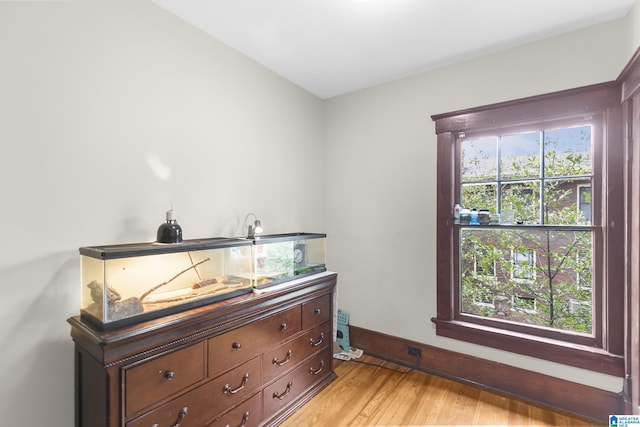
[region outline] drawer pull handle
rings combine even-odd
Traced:
[[[313,340],[313,338],[310,338],[309,343],[311,346],[316,347],[323,343],[324,338],[324,334],[325,333],[321,332],[318,340],[316,341]]]
[[[241,348],[241,344],[237,342],[235,342],[232,344],[232,348],[236,350],[240,350]]]
[[[288,350],[287,354],[284,360],[280,361],[279,361],[277,357],[274,357],[272,361],[273,365],[280,366],[282,366],[286,364],[290,361],[292,354],[292,350]]]
[[[320,308],[316,308],[314,311],[315,316],[316,315],[320,315],[321,314],[321,310]]]
[[[178,415],[179,415],[177,420],[175,424],[171,427],[180,427],[180,425],[185,417],[188,413],[188,407],[183,407],[180,411]]]
[[[317,375],[322,372],[322,371],[324,367],[324,362],[322,359],[320,362],[320,367],[316,370],[313,369],[313,367],[309,368],[309,373],[313,375]]]
[[[281,323],[280,328],[282,330],[286,330],[288,326],[287,323]]]
[[[244,388],[249,378],[249,373],[245,373],[242,380],[241,384],[235,389],[231,389],[230,385],[226,384],[223,389],[223,393],[227,394],[235,394],[237,393]]]
[[[248,421],[250,416],[250,412],[248,411],[246,411],[243,416],[241,423],[238,427],[245,427],[247,422]],[[226,426],[224,427],[230,427],[230,424],[226,424]]]
[[[164,377],[169,381],[173,380],[175,376],[175,372],[173,371],[167,371],[164,373]]]
[[[281,400],[283,399],[290,393],[292,385],[293,385],[292,382],[289,382],[285,390],[282,394],[277,393],[279,392],[274,392],[273,394],[273,398],[276,399]]]

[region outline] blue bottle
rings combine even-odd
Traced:
[[[473,209],[471,210],[470,219],[470,225],[479,225],[479,218],[477,209]]]

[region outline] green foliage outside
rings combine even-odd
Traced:
[[[591,164],[589,127],[569,129],[557,139],[545,134],[543,151],[532,138],[531,147],[528,154],[501,157],[489,152],[474,148],[472,158],[463,159],[462,198],[463,206],[504,213],[512,210],[514,221],[524,226],[462,227],[460,231],[460,309],[465,313],[583,333],[592,333],[592,232],[588,229],[576,229],[576,225],[590,225],[590,214],[586,216],[584,210],[578,209],[578,201],[582,196],[582,205],[591,207]],[[531,154],[542,150],[543,156]],[[500,167],[493,167],[493,158]]]

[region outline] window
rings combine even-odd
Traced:
[[[513,250],[511,259],[512,261],[511,278],[519,281],[530,282],[534,279],[535,273],[535,252],[532,250]]]
[[[535,297],[530,296],[526,296],[516,295],[513,300],[514,312],[518,312],[528,314],[537,314],[537,306]]]
[[[495,277],[496,270],[495,269],[496,265],[495,258],[493,251],[491,247],[487,247],[483,245],[476,245],[473,250],[472,253],[474,260],[474,272],[476,276]]]
[[[438,312],[433,319],[438,335],[454,338],[613,374],[624,372],[619,356],[623,353],[623,336],[618,327],[610,327],[618,318],[615,312],[623,308],[623,260],[608,254],[618,252],[615,242],[624,240],[624,228],[608,221],[603,224],[603,218],[621,220],[623,168],[615,165],[622,151],[621,129],[607,124],[620,115],[618,88],[612,84],[589,87],[433,117],[438,137]],[[501,223],[481,226],[454,224],[451,215],[452,206],[458,202],[463,208],[486,209],[501,216]]]
[[[490,287],[484,286],[485,299],[505,296],[512,301],[512,310],[498,313],[489,311],[479,313],[474,309],[467,311],[477,299],[477,292],[468,292],[467,287],[477,288],[477,284],[464,280],[468,275],[467,266],[463,263],[459,272],[460,277],[461,313],[496,317],[518,323],[531,324],[581,333],[591,333],[591,314],[581,310],[579,319],[568,308],[571,299],[592,299],[578,282],[581,264],[575,262],[578,251],[590,254],[593,231],[591,227],[576,227],[589,224],[585,219],[585,211],[590,213],[591,205],[579,202],[586,199],[584,190],[590,188],[593,177],[592,156],[592,124],[582,116],[574,120],[544,123],[537,130],[501,129],[486,137],[486,131],[476,138],[473,132],[459,133],[455,141],[461,154],[457,192],[464,207],[488,210],[503,215],[506,226],[493,229],[489,232],[474,226],[460,227],[459,257],[465,258],[468,250],[474,258],[474,271],[477,275],[478,265],[500,271]],[[581,280],[585,281],[591,277],[583,273]],[[473,298],[467,304],[464,298]]]
[[[578,210],[578,214],[581,215],[581,220],[585,223],[590,223],[591,219],[591,187],[583,185],[578,185]]]
[[[496,269],[495,258],[492,247],[469,240],[467,243],[467,249],[463,260],[465,275],[461,280],[465,282],[464,290],[465,294],[464,301],[467,310],[471,312],[484,313],[489,312],[494,309],[494,293],[496,278]]]

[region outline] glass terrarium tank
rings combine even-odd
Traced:
[[[251,276],[254,287],[259,288],[267,287],[307,275],[326,271],[325,256],[325,248],[326,234],[310,233],[289,233],[260,236],[253,239],[252,270]]]
[[[145,243],[80,248],[81,262],[81,316],[104,330],[110,329],[147,320],[251,292],[252,284],[249,278],[251,268],[252,242],[241,239],[215,238],[198,240],[188,240],[175,244]]]

